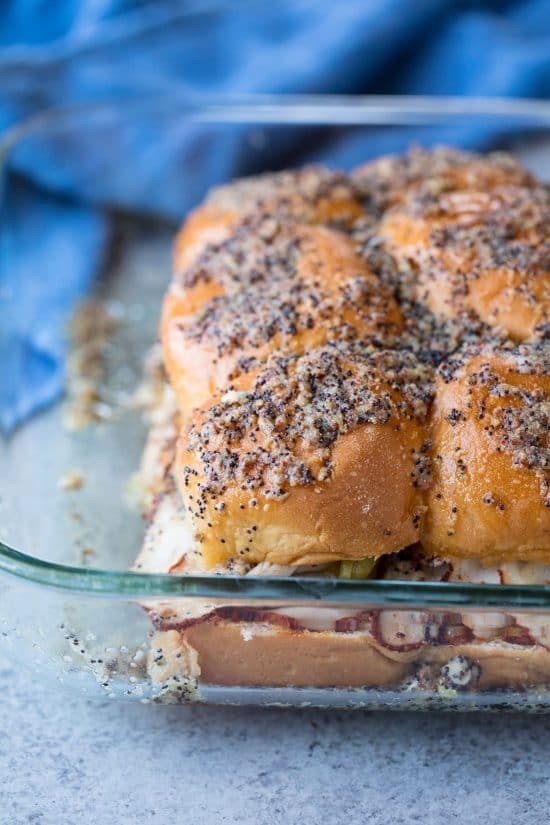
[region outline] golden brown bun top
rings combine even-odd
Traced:
[[[306,223],[330,225],[340,228],[347,226],[363,211],[359,193],[352,180],[344,174],[321,166],[308,166],[300,169],[268,173],[240,180],[213,190],[206,199],[206,204],[238,214],[242,217],[252,214],[258,209],[269,210],[276,218]]]
[[[435,195],[445,191],[463,191],[471,188],[483,191],[501,184],[533,185],[536,179],[517,161],[507,153],[495,152],[483,155],[442,146],[429,150],[414,148],[401,155],[386,155],[364,164],[354,171],[353,178],[359,189],[372,199],[380,212],[403,202],[412,189],[422,192],[423,196]]]
[[[439,176],[433,174],[410,185],[393,207],[384,214],[378,232],[402,270],[413,270],[416,286],[416,299],[437,316],[456,319],[467,312],[504,334],[519,341],[539,336],[550,321],[550,193],[547,187],[536,183],[521,167],[496,164],[489,157],[453,167]]]
[[[259,372],[242,377],[213,403],[196,412],[179,443],[176,470],[176,479],[202,545],[202,552],[209,567],[243,552],[252,563],[264,560],[282,564],[315,563],[387,553],[416,540],[423,511],[420,495],[425,482],[426,462],[423,428],[432,394],[432,369],[420,364],[411,353],[377,350],[355,342],[333,342],[300,356],[272,357]]]
[[[260,213],[266,213],[272,217],[286,222],[293,221],[304,224],[319,224],[341,228],[349,228],[358,217],[364,214],[363,201],[357,188],[347,176],[321,167],[311,166],[298,170],[269,173],[239,180],[212,190],[203,204],[191,213],[175,241],[174,268],[176,272],[190,265],[208,244],[219,242],[229,238],[238,223]]]
[[[429,552],[494,561],[506,558],[549,559],[548,508],[541,491],[548,490],[548,331],[550,327],[549,190],[508,157],[437,150],[378,161],[359,170],[353,182],[319,169],[268,177],[220,189],[188,221],[181,238],[185,266],[178,269],[164,307],[162,338],[167,369],[184,415],[199,404],[178,442],[177,481],[208,567],[233,561],[306,564],[389,553],[421,538]],[[432,371],[440,364],[434,395]],[[516,346],[522,339],[540,342]]]
[[[280,224],[271,217],[257,223],[243,223],[230,240],[207,248],[195,264],[183,273],[165,299],[161,331],[165,362],[182,410],[187,413],[206,402],[218,389],[274,352],[301,352],[335,339],[370,338],[384,344],[394,339],[402,330],[402,318],[395,299],[357,255],[352,241],[342,233],[322,227]],[[198,308],[189,314],[189,307]]]
[[[550,551],[550,346],[542,344],[503,348],[487,345],[468,347],[440,367],[432,416],[433,483],[427,494],[428,513],[423,524],[421,540],[427,548],[441,555],[478,558],[488,564],[519,559],[547,562]]]
[[[208,246],[190,266],[176,274],[167,299],[170,304],[178,302],[177,315],[190,315],[204,309],[211,300],[220,296],[236,293],[244,288],[255,287],[259,293],[275,284],[307,281],[312,288],[330,287],[333,278],[340,284],[362,275],[379,285],[379,280],[374,278],[367,265],[358,255],[353,240],[343,233],[330,228],[281,221],[266,212],[260,212],[255,217],[247,219],[239,224],[227,240]],[[382,287],[383,297],[388,296]]]

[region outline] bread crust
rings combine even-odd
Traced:
[[[546,345],[502,349],[491,346],[466,348],[439,371],[432,414],[433,482],[426,494],[427,513],[421,528],[421,542],[428,552],[459,557],[477,558],[486,565],[515,560],[546,562],[550,551],[550,469],[548,463],[550,452],[549,404],[550,392],[550,352]]]
[[[173,288],[165,299],[161,327],[161,337],[166,368],[184,414],[205,403],[221,388],[254,365],[265,361],[272,352],[301,353],[334,339],[371,338],[381,342],[394,341],[403,328],[402,316],[395,300],[358,256],[350,239],[340,232],[322,227],[274,225],[266,236],[257,233],[266,232],[266,222],[243,226],[230,243],[210,248],[200,259],[199,268],[187,271],[180,290]]]
[[[319,166],[309,166],[298,170],[269,173],[239,180],[211,190],[204,203],[191,212],[176,237],[174,248],[174,272],[180,272],[193,263],[208,245],[222,242],[230,237],[238,223],[262,212],[266,213],[279,220],[303,224],[324,225],[342,228],[352,226],[355,220],[364,214],[365,206],[363,198],[351,179],[344,175]]]
[[[412,354],[373,350],[356,342],[335,342],[306,354],[282,359],[272,358],[261,370],[236,382],[231,389],[194,414],[178,443],[174,474],[186,508],[189,527],[196,534],[207,567],[243,558],[250,563],[307,564],[384,555],[416,541],[424,510],[422,495],[425,448],[425,423],[431,398],[431,369],[420,365]]]
[[[387,212],[381,222],[379,231],[389,250],[402,268],[412,267],[417,274],[417,298],[440,317],[456,317],[465,312],[472,312],[482,321],[516,341],[534,338],[550,319],[550,248],[548,230],[550,223],[550,194],[544,186],[497,185],[488,189],[481,188],[486,176],[481,175],[478,187],[472,186],[469,177],[465,188],[444,189],[441,193],[427,196],[422,188],[412,190],[402,203]]]
[[[484,156],[441,149],[379,160],[356,171],[352,178],[317,168],[266,176],[218,188],[188,218],[176,241],[174,279],[164,304],[161,332],[165,364],[176,395],[180,429],[162,444],[154,433],[144,463],[154,500],[146,542],[134,569],[180,573],[291,574],[303,564],[329,577],[339,570],[339,561],[387,556],[415,544],[418,548],[378,562],[378,576],[422,581],[547,582],[550,547],[550,373],[548,335],[550,320],[549,191],[518,164],[501,155]],[[177,605],[147,605],[158,630],[154,643],[167,652],[154,663],[152,679],[192,676],[204,683],[245,686],[396,687],[429,674],[429,686],[522,689],[550,682],[549,633],[544,618],[515,613],[454,614],[381,611],[304,620],[299,608],[236,608],[181,599]]]
[[[421,188],[424,193],[436,194],[446,191],[464,191],[470,189],[485,191],[504,184],[527,186],[536,185],[536,180],[531,173],[510,155],[500,152],[494,152],[484,155],[443,146],[428,150],[414,147],[402,155],[385,155],[360,166],[353,173],[353,178],[359,188],[373,199],[380,215],[391,207],[404,203],[413,191]]]
[[[545,646],[513,644],[500,641],[463,643],[442,645],[427,644],[407,651],[391,651],[379,644],[369,633],[360,631],[345,633],[330,631],[317,632],[286,627],[281,624],[260,624],[252,622],[217,620],[197,622],[180,631],[171,630],[158,632],[154,639],[155,649],[164,649],[164,639],[169,649],[180,646],[188,660],[191,650],[196,676],[202,684],[249,687],[385,688],[398,688],[411,678],[425,678],[429,674],[429,685],[432,690],[437,684],[442,689],[455,688],[481,691],[501,688],[524,690],[546,684],[550,681],[550,652]]]

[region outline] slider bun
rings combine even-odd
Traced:
[[[195,533],[206,568],[234,562],[310,565],[391,553],[417,540],[423,512],[421,493],[425,478],[425,435],[423,426],[431,397],[431,369],[420,365],[411,354],[375,350],[353,342],[333,342],[300,356],[272,357],[259,371],[240,377],[231,388],[195,413],[178,441],[175,469],[176,480],[185,505],[189,527]]]
[[[209,244],[217,244],[229,238],[239,222],[260,212],[264,212],[282,220],[293,220],[301,223],[330,225],[348,227],[362,214],[363,208],[357,192],[351,181],[342,174],[318,166],[310,166],[299,170],[270,173],[235,181],[211,191],[203,204],[191,212],[176,238],[174,253],[174,270],[178,272],[188,267]]]
[[[191,315],[202,309],[213,299],[252,285],[264,288],[275,280],[279,281],[292,275],[300,245],[304,238],[323,237],[321,228],[280,221],[268,213],[261,212],[255,216],[242,221],[235,229],[230,238],[206,248],[190,266],[176,273],[164,301],[162,325],[172,318]],[[349,259],[353,254],[352,242],[341,240],[335,251]]]
[[[379,211],[403,202],[408,197],[410,190],[421,185],[423,192],[463,191],[471,188],[483,191],[502,184],[531,185],[536,181],[532,175],[510,155],[500,152],[483,155],[446,147],[438,147],[428,150],[413,148],[404,154],[382,156],[359,167],[353,172],[353,179],[365,196],[373,199]]]
[[[550,194],[544,186],[496,185],[491,189],[482,174],[476,187],[469,171],[465,188],[446,186],[440,191],[435,180],[412,190],[402,203],[386,213],[380,224],[379,233],[401,269],[413,268],[417,278],[417,298],[439,317],[456,318],[466,312],[473,312],[480,320],[517,341],[522,341],[536,336],[550,320],[550,274],[549,251]]]
[[[180,630],[172,629],[155,633],[152,642],[150,674],[154,682],[165,682],[170,675],[189,676],[190,666],[194,666],[203,684],[244,686],[364,687],[389,687],[402,684],[406,677],[421,669],[441,685],[445,672],[453,662],[473,665],[479,674],[475,689],[503,688],[521,690],[547,685],[550,674],[550,652],[542,645],[520,645],[489,641],[442,644],[427,644],[400,651],[387,649],[364,630],[352,632],[320,631],[314,632],[268,621],[213,619],[195,622]]]
[[[225,209],[207,201],[202,205],[190,212],[182,227],[175,237],[173,257],[175,273],[184,270],[193,263],[208,246],[221,243],[230,236],[238,221],[240,215],[232,209]]]
[[[185,292],[190,295],[189,305],[194,309],[211,284],[213,296],[194,312],[188,313],[185,302],[171,293],[165,301],[161,329],[165,365],[183,413],[207,402],[212,395],[255,361],[264,361],[272,352],[301,353],[336,338],[373,337],[386,342],[402,330],[402,315],[394,299],[356,254],[352,243],[343,233],[318,226],[276,225],[269,236],[255,233],[255,227],[244,227],[230,242],[209,249],[201,256],[199,270],[190,269]]]
[[[541,344],[498,350],[490,346],[466,349],[452,361],[440,368],[433,411],[433,484],[427,492],[428,511],[421,532],[421,541],[426,550],[445,556],[477,558],[487,565],[516,560],[547,562],[550,547],[550,353],[547,345]]]

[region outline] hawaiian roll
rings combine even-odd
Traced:
[[[206,406],[195,412],[179,439],[174,474],[185,505],[189,528],[199,543],[206,568],[236,560],[254,564],[264,561],[284,565],[315,564],[389,554],[418,540],[424,510],[422,495],[430,477],[425,424],[432,395],[432,369],[419,363],[411,353],[376,349],[356,341],[335,341],[300,355],[273,356],[257,371],[243,376]]]
[[[174,268],[177,273],[190,265],[209,244],[218,243],[230,237],[239,222],[262,212],[267,212],[279,220],[311,224],[329,225],[340,228],[349,228],[357,218],[363,215],[363,203],[358,189],[346,175],[317,166],[310,166],[297,170],[289,170],[240,179],[212,190],[202,205],[192,211],[176,238],[174,254]]]
[[[509,561],[534,561],[547,562],[550,551],[550,348],[544,343],[500,348],[488,344],[466,348],[439,368],[433,409],[432,446],[433,484],[427,492],[428,510],[421,529],[421,541],[426,550],[445,556],[477,558],[486,565]]]
[[[516,341],[540,337],[547,331],[550,315],[550,191],[542,185],[523,186],[506,184],[492,188],[434,189],[426,183],[412,191],[403,203],[387,212],[381,222],[378,232],[401,269],[414,271],[417,285],[417,298],[439,317],[457,318],[466,312],[473,312],[480,320]]]
[[[371,202],[371,208],[377,207],[379,213],[406,200],[411,190],[420,187],[423,197],[440,194],[445,191],[486,190],[502,184],[531,185],[536,181],[531,173],[514,158],[504,152],[495,152],[484,155],[442,146],[431,149],[422,149],[415,147],[403,154],[382,156],[361,166],[354,171],[352,179],[365,198]]]
[[[204,403],[217,391],[238,375],[263,361],[273,352],[300,353],[335,339],[367,338],[381,344],[393,342],[402,329],[401,313],[392,295],[356,254],[352,241],[341,232],[318,226],[288,226],[268,217],[258,224],[241,226],[240,231],[228,241],[205,251],[196,266],[189,269],[183,278],[184,292],[190,296],[188,302],[191,311],[171,294],[165,302],[161,331],[165,363],[181,409],[185,414]],[[199,304],[210,286],[213,297]]]

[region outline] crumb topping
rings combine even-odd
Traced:
[[[379,201],[381,217],[407,214],[426,223],[430,242],[407,249],[395,259],[385,247],[385,240],[377,235],[378,225],[355,225],[352,234],[364,258],[396,297],[405,319],[406,330],[402,342],[422,359],[438,365],[461,346],[482,340],[505,343],[505,333],[486,324],[468,306],[467,298],[474,282],[484,275],[498,269],[507,270],[506,299],[516,295],[524,306],[542,309],[534,335],[539,341],[550,338],[550,189],[537,181],[512,158],[501,153],[482,155],[442,148],[431,151],[414,150],[403,156],[383,158],[365,166],[355,174],[361,185],[380,189]],[[450,318],[435,316],[428,308],[431,298],[429,283],[443,276],[449,288],[448,300],[454,307]],[[498,323],[499,307],[496,303],[489,320]]]
[[[176,280],[185,288],[192,288],[200,284],[218,282],[226,292],[231,292],[245,286],[263,286],[273,275],[278,278],[291,277],[295,271],[300,249],[300,235],[285,230],[276,218],[265,211],[254,217],[242,221],[228,239],[219,243],[209,245],[192,265],[176,275]]]
[[[401,270],[405,269],[405,277],[417,291],[411,290],[411,298],[423,305],[430,294],[425,285],[443,277],[449,289],[447,301],[457,310],[465,307],[474,282],[498,269],[507,273],[507,283],[501,287],[508,299],[514,294],[526,305],[536,309],[538,302],[543,304],[543,319],[539,334],[544,336],[550,313],[550,191],[544,186],[499,185],[486,191],[479,189],[444,191],[434,190],[428,181],[414,188],[404,203],[388,214],[390,228],[393,217],[407,216],[426,225],[429,239],[396,251]],[[498,323],[498,304],[491,314]],[[424,284],[425,294],[419,284]]]
[[[395,346],[411,350],[421,361],[437,365],[447,358],[461,346],[483,340],[500,340],[504,337],[483,323],[474,313],[466,310],[455,313],[455,317],[441,318],[430,311],[418,290],[418,272],[411,266],[397,265],[394,259],[385,249],[380,238],[369,233],[363,234],[362,229],[354,229],[352,236],[358,245],[361,256],[366,262],[369,268],[379,279],[382,285],[394,296],[403,316],[405,327]]]
[[[295,349],[297,337],[306,334],[305,341],[350,340],[360,338],[387,345],[395,343],[402,318],[392,293],[355,253],[353,245],[339,233],[332,232],[318,237],[305,227],[281,223],[266,213],[244,222],[229,240],[206,249],[197,264],[181,275],[185,288],[212,281],[223,285],[223,294],[211,297],[195,315],[179,319],[175,325],[182,337],[182,348],[188,341],[206,345],[214,352],[213,363],[225,356],[232,356],[238,360],[229,375],[230,380],[256,366],[266,345],[276,346],[283,353]]]
[[[452,427],[469,415],[475,415],[482,424],[484,431],[493,442],[497,451],[510,453],[514,466],[533,470],[540,479],[545,506],[550,507],[550,346],[543,342],[534,344],[525,344],[514,347],[508,345],[498,351],[487,345],[465,348],[440,367],[439,372],[446,383],[456,380],[458,373],[466,367],[470,395],[474,387],[482,387],[486,391],[477,405],[469,410],[451,410],[447,418]],[[474,370],[467,368],[471,357],[476,354],[482,357],[480,366]],[[488,491],[483,502],[489,505],[496,504],[504,511],[504,506],[495,501],[493,495]],[[535,379],[528,388],[518,377],[529,376]],[[505,366],[495,369],[495,356]]]
[[[179,324],[184,339],[199,343],[207,341],[215,345],[218,357],[241,350],[259,349],[278,335],[281,339],[280,345],[284,352],[285,340],[321,326],[327,339],[351,339],[366,331],[383,339],[397,332],[395,322],[397,308],[391,294],[359,264],[344,274],[334,271],[331,279],[327,278],[326,266],[314,253],[309,255],[306,275],[297,268],[297,257],[305,246],[293,233],[279,232],[274,240],[262,248],[256,237],[254,244],[255,252],[239,268],[239,277],[249,286],[214,298],[197,314]],[[220,271],[213,261],[212,268],[218,277]],[[262,290],[257,290],[257,281],[262,278]],[[335,283],[337,274],[341,282]]]
[[[364,275],[351,275],[348,284],[331,293],[318,282],[310,286],[299,280],[292,280],[279,284],[271,283],[259,294],[252,290],[242,290],[230,296],[220,296],[213,299],[202,312],[189,323],[180,326],[184,339],[200,342],[208,341],[215,342],[218,357],[245,348],[260,348],[277,336],[289,339],[304,331],[323,326],[328,338],[350,339],[357,337],[358,329],[354,324],[344,320],[346,312],[355,315],[362,324],[370,323],[373,329],[382,332],[390,326],[386,320],[388,300]]]
[[[525,277],[519,288],[533,304],[537,297],[529,291],[529,281],[540,272],[550,272],[550,240],[547,235],[550,222],[550,193],[544,186],[530,187],[507,186],[489,192],[457,193],[426,199],[422,193],[412,203],[412,210],[435,223],[430,238],[437,249],[444,250],[448,258],[469,262],[466,269],[459,268],[455,275],[455,289],[467,290],[468,281],[477,278],[481,272],[498,268],[505,268],[520,272]]]
[[[442,146],[426,151],[416,147],[401,155],[384,156],[360,167],[354,174],[354,179],[360,190],[369,193],[379,212],[384,211],[402,200],[411,187],[421,185],[425,194],[430,193],[435,196],[458,186],[464,187],[495,182],[510,182],[527,185],[533,183],[533,178],[527,170],[509,154],[502,152],[494,152],[483,155]]]
[[[234,210],[244,217],[263,212],[268,213],[278,220],[291,220],[307,223],[320,223],[338,228],[348,227],[368,204],[369,195],[346,174],[319,166],[311,165],[297,170],[286,170],[273,173],[267,173],[236,181],[212,190],[207,197],[206,203],[223,209]]]
[[[272,357],[255,378],[250,391],[229,390],[218,403],[208,409],[204,419],[193,424],[188,435],[188,448],[200,461],[200,502],[194,502],[195,513],[201,515],[207,500],[222,496],[229,482],[236,483],[243,489],[258,490],[267,498],[284,498],[290,487],[329,480],[333,472],[332,455],[335,442],[342,435],[363,424],[388,425],[391,421],[397,428],[405,420],[425,421],[433,392],[433,371],[407,352],[378,350],[358,342],[331,342],[302,356]],[[426,471],[424,453],[419,459],[415,480],[419,485]],[[197,470],[189,466],[184,469],[184,484]],[[221,501],[215,506],[223,508],[225,504]]]

